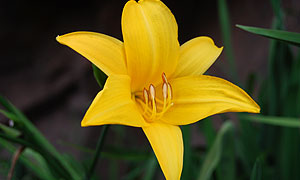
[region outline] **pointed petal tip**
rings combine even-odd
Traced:
[[[81,122],[81,127],[88,127],[89,126],[86,121],[85,116]]]
[[[184,125],[193,123],[199,120],[212,115],[217,114],[229,112],[239,112],[256,113],[260,113],[260,108],[258,104],[243,90],[237,86],[223,79],[211,76],[205,75],[195,77],[183,77],[171,80],[170,83],[172,85],[173,89],[174,104],[171,110],[165,113],[162,118],[162,121],[169,124],[178,125]]]
[[[261,109],[259,105],[253,100],[255,104],[254,110],[250,113],[260,113]]]
[[[250,107],[249,108],[249,109],[244,111],[244,112],[253,113],[260,113],[261,109],[260,107],[254,99],[247,94],[245,95],[248,96],[248,100],[249,98],[248,103],[248,104],[252,106]],[[245,91],[244,93],[246,93]]]
[[[57,35],[56,37],[56,41],[63,45],[65,45],[64,41],[63,43],[63,37],[66,35]]]
[[[61,40],[60,35],[57,35],[56,37],[56,41],[60,42],[60,38]]]
[[[148,128],[143,127],[143,130],[147,137],[150,143],[162,170],[166,180],[180,180],[181,175],[183,166],[183,142],[182,135],[181,131],[179,127],[162,123],[153,123]]]

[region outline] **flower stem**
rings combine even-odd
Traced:
[[[94,171],[100,155],[100,153],[102,149],[104,140],[108,129],[109,125],[104,125],[101,132],[100,137],[99,137],[96,149],[93,159],[93,160],[89,169],[86,175],[86,180],[90,180],[91,177]]]

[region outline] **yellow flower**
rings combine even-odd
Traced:
[[[103,34],[90,32],[75,32],[57,37],[57,41],[72,48],[100,68],[108,77],[103,90],[98,93],[82,120],[82,126],[92,126],[108,124],[119,124],[137,127],[141,127],[146,135],[151,145],[165,176],[169,180],[179,180],[181,175],[183,162],[183,146],[182,135],[179,125],[190,124],[214,114],[228,112],[245,112],[258,113],[260,108],[243,90],[229,82],[220,78],[209,76],[203,74],[213,63],[223,50],[215,46],[213,40],[208,37],[197,37],[180,46],[178,42],[178,30],[176,21],[170,10],[160,0],[142,0],[138,2],[131,0],[124,6],[122,17],[122,28],[124,43],[112,37]]]

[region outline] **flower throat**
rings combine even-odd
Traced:
[[[144,89],[141,95],[141,93],[136,93],[140,95],[135,95],[136,99],[136,103],[137,101],[141,106],[143,110],[142,114],[146,121],[150,123],[161,118],[164,113],[173,105],[172,98],[172,90],[171,86],[168,82],[165,73],[163,73],[162,76],[163,83],[162,86],[162,98],[157,97],[155,88],[153,84],[150,84],[149,89],[144,88]]]

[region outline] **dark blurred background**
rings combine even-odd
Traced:
[[[80,128],[80,122],[90,103],[99,90],[98,86],[93,76],[91,65],[87,60],[68,48],[56,42],[55,37],[70,32],[81,30],[100,32],[122,40],[121,25],[121,19],[122,9],[126,1],[116,0],[60,0],[26,1],[16,0],[6,1],[2,0],[0,7],[0,94],[6,97],[26,114],[42,132],[61,152],[72,153],[79,159],[86,159],[85,154],[69,144],[76,144],[95,148],[97,139],[100,133],[101,127]],[[258,0],[227,0],[231,18],[233,46],[240,78],[243,82],[249,74],[253,72],[257,73],[262,81],[267,71],[267,61],[269,40],[247,33],[233,26],[238,24],[269,28],[271,27],[273,15],[270,2]],[[175,16],[179,27],[179,40],[181,44],[197,36],[208,36],[214,39],[217,46],[223,46],[218,17],[217,4],[215,0],[208,1],[194,0],[165,0],[164,2],[171,10]],[[145,145],[145,150],[151,152],[150,146],[140,129],[127,127],[114,126],[108,133],[110,140],[106,141],[105,148],[111,147],[117,144],[136,149],[140,145]],[[286,14],[285,21],[287,30],[299,32],[300,24],[300,0],[283,0],[283,4]],[[218,76],[229,80],[228,64],[223,51],[221,56],[207,73]],[[204,143],[200,135],[194,135],[193,140],[193,146],[200,146]],[[98,168],[98,171],[105,174],[109,164],[104,160]],[[123,167],[116,174],[121,174],[125,172],[127,167],[120,162],[114,162]],[[1,115],[0,122],[7,122]],[[125,136],[115,136],[121,133]]]

